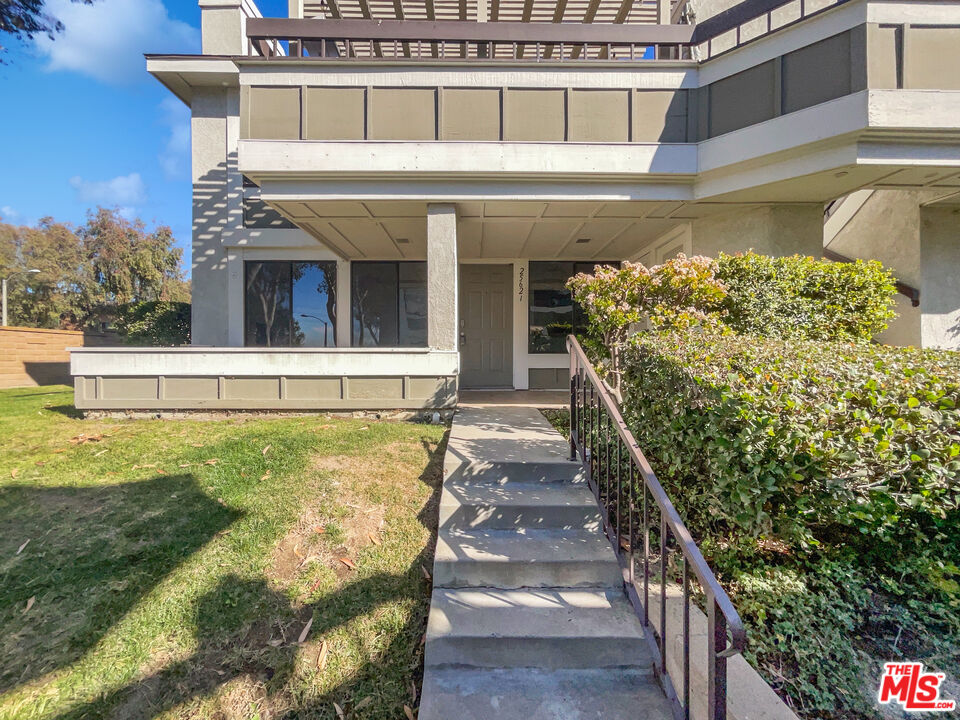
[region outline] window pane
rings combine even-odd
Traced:
[[[290,263],[282,262],[247,262],[245,266],[245,344],[249,346],[272,347],[281,347],[290,345],[291,317],[291,286]]]
[[[573,274],[574,266],[573,262],[531,262],[529,266],[530,296],[529,319],[529,353],[565,353],[565,338],[573,329],[573,309],[570,293],[565,287],[565,283]]]
[[[399,330],[398,345],[402,347],[425,347],[427,343],[427,270],[425,262],[407,262],[399,264]]]
[[[296,346],[313,347],[336,347],[335,332],[336,298],[336,262],[298,262],[292,264],[291,272],[293,285],[293,321],[292,344]]]
[[[358,347],[396,347],[398,342],[397,318],[398,314],[398,287],[397,264],[390,262],[354,262],[352,266],[351,292],[352,296],[352,345]]]

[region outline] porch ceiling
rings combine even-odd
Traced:
[[[595,202],[476,201],[458,203],[458,248],[461,259],[510,258],[617,259],[630,258],[659,236],[685,221],[712,214],[745,208],[750,204],[643,201]],[[353,259],[422,259],[426,257],[426,201],[313,201],[309,202],[273,202],[273,206],[289,219],[343,257]]]

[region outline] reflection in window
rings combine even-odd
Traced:
[[[336,262],[298,262],[266,261],[245,263],[245,342],[246,346],[271,347],[334,347],[336,343],[335,333],[336,297]]]
[[[426,288],[427,270],[425,262],[355,262],[351,264],[352,320],[352,345],[356,347],[425,347],[427,343],[427,293]]]
[[[529,269],[530,304],[529,309],[529,353],[566,353],[565,339],[568,334],[583,332],[586,324],[584,314],[572,300],[570,292],[565,286],[568,279],[574,275],[583,272],[592,273],[595,267],[602,265],[619,266],[619,262],[530,262]]]

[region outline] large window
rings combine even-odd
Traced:
[[[565,286],[568,279],[577,273],[584,272],[591,273],[597,265],[619,266],[619,262],[529,262],[529,286],[530,290],[529,319],[529,353],[566,353],[565,339],[567,335],[583,331],[586,325],[583,313],[572,300],[570,292]]]
[[[245,263],[245,345],[261,347],[336,347],[335,329],[336,301],[336,262],[299,262],[265,261]]]
[[[351,267],[352,321],[352,345],[356,347],[425,347],[427,343],[427,268],[425,262],[353,262]]]

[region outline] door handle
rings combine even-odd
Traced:
[[[460,335],[460,345],[462,346],[466,344],[466,338],[465,333],[461,332]]]

